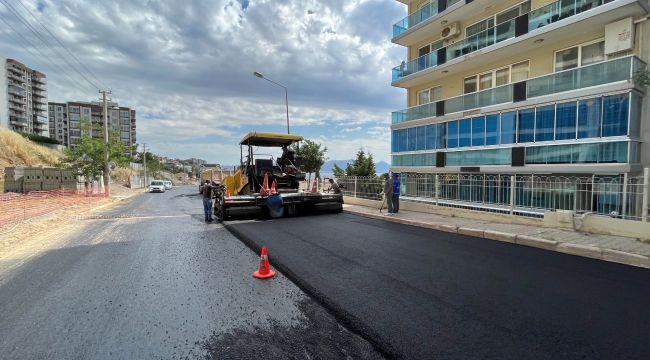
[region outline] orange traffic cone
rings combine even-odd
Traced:
[[[260,190],[260,195],[269,195],[270,191],[269,189],[268,178],[268,173],[265,173],[264,176],[262,187]]]
[[[314,193],[318,192],[317,185],[318,187],[317,183],[318,185],[318,181],[319,180],[315,179],[313,184],[311,192]]]
[[[272,195],[277,194],[276,185],[276,181],[274,180],[271,186],[270,190],[270,194]]]
[[[261,252],[259,269],[252,274],[254,278],[263,279],[267,279],[271,278],[275,276],[275,272],[270,268],[270,264],[268,258],[266,246],[263,246]]]
[[[229,190],[226,190],[226,198],[229,198],[230,197],[230,193]]]

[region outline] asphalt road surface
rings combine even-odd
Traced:
[[[287,218],[262,222],[232,221],[225,225],[254,250],[266,244],[272,264],[339,317],[347,326],[363,336],[390,358],[424,359],[650,359],[650,270],[551,252],[523,246],[370,219],[344,213],[332,215]]]
[[[79,215],[61,222],[61,228],[54,229],[42,238],[28,239],[0,252],[0,359],[244,359],[257,358],[280,359],[375,359],[383,357],[369,342],[349,331],[326,311],[280,273],[275,279],[264,281],[254,279],[251,275],[259,266],[259,254],[250,250],[218,223],[207,224],[203,222],[202,203],[195,186],[173,189],[162,194],[143,193],[108,210]]]

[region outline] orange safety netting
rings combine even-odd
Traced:
[[[95,202],[103,199],[103,194],[92,191],[87,192],[83,190],[69,189],[59,189],[61,190],[41,191],[35,191],[27,193],[8,193],[0,194],[0,229],[9,225],[28,220],[35,217],[45,215],[55,211],[73,206]]]

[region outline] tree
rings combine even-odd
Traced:
[[[309,140],[305,140],[301,147],[293,146],[291,147],[301,159],[301,167],[303,171],[310,174],[308,180],[311,181],[311,173],[315,173],[316,178],[320,178],[320,170],[327,159],[325,155],[328,147],[321,148],[321,144]]]
[[[104,142],[100,139],[92,138],[89,131],[83,131],[92,129],[88,122],[84,123],[82,121],[82,136],[75,147],[64,149],[64,158],[60,161],[59,166],[65,168],[74,170],[76,174],[84,177],[87,189],[90,180],[96,179],[102,174],[104,163]]]
[[[109,161],[113,161],[120,166],[124,166],[130,162],[131,158],[127,153],[128,146],[123,143],[119,138],[119,132],[115,130],[109,132],[109,141],[107,145],[103,138],[98,138],[92,137],[92,133],[102,133],[103,128],[98,124],[93,124],[89,119],[82,119],[80,123],[81,130],[82,135],[75,147],[64,149],[64,157],[58,165],[64,168],[72,169],[79,175],[85,176],[86,188],[89,184],[89,180],[97,179],[104,172],[105,158],[105,151],[108,150]]]
[[[146,167],[147,177],[154,179],[160,177],[161,173],[162,173],[163,167],[159,160],[157,156],[156,156],[150,152],[146,152]],[[143,152],[138,153],[138,158],[136,162],[139,163],[143,163]]]
[[[369,176],[376,177],[376,170],[372,154],[366,155],[362,148],[357,152],[356,159],[352,163],[348,163],[345,171],[347,176]]]
[[[111,129],[109,132],[109,138],[108,147],[109,161],[115,162],[118,166],[123,167],[127,167],[132,160],[133,162],[133,157],[130,155],[134,149],[137,149],[137,145],[134,144],[131,148],[121,140],[119,136],[119,132],[115,129]]]
[[[336,164],[334,164],[332,169],[333,171],[333,175],[336,177],[341,177],[346,175],[346,174],[345,170],[341,168]]]

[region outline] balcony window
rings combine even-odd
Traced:
[[[556,131],[556,140],[576,139],[576,102],[568,102],[564,103],[557,104],[556,113],[557,120]]]
[[[629,108],[629,94],[621,94],[619,95],[606,96],[603,100],[603,112],[602,135],[603,137],[612,136],[622,136],[627,135],[627,131]]]
[[[498,114],[493,114],[485,116],[485,135],[486,133],[485,141],[485,145],[499,145],[499,134],[500,120]]]
[[[605,60],[604,49],[604,41],[600,41],[595,43],[582,46],[581,49],[581,62],[580,66],[584,66],[595,63],[601,62]]]
[[[583,44],[556,52],[555,57],[555,70],[556,72],[575,68],[580,66],[584,66],[595,63],[605,61],[604,48],[604,41],[601,40],[596,42]]]
[[[472,138],[472,119],[463,119],[459,121],[458,132],[458,147],[466,147],[471,146]]]
[[[458,147],[458,121],[451,121],[447,123],[446,138],[447,148],[454,148]]]
[[[501,144],[510,144],[515,143],[516,137],[516,112],[507,112],[501,114]]]
[[[515,64],[513,64],[511,68],[511,82],[516,82],[528,79],[529,75],[529,61],[526,61]]]
[[[504,69],[500,69],[496,70],[495,75],[495,82],[496,86],[504,85],[509,83],[509,80],[510,68],[502,68]]]
[[[479,75],[479,90],[483,90],[492,88],[493,87],[492,82],[493,74],[491,73],[486,73],[488,74],[483,74]]]
[[[415,151],[416,149],[416,128],[408,128],[407,131],[407,150],[410,151]]]
[[[535,114],[534,109],[525,109],[523,110],[519,110],[517,114],[518,143],[534,142]]]
[[[550,141],[554,140],[555,114],[555,105],[547,105],[536,109],[535,124],[535,142]],[[575,124],[574,127],[575,130]]]
[[[477,80],[476,76],[472,76],[464,79],[464,94],[472,93],[477,91]]]
[[[425,90],[422,90],[417,93],[418,102],[418,106],[419,105],[425,104],[430,102],[430,93],[429,89]]]
[[[416,128],[416,139],[415,150],[424,150],[426,146],[426,127],[422,126]]]
[[[393,152],[397,152],[406,151],[407,149],[406,145],[407,139],[407,130],[405,129],[399,129],[401,130],[397,130],[393,131],[392,138],[392,150]]]
[[[435,125],[427,125],[425,128],[426,137],[425,141],[426,141],[425,149],[429,150],[436,149],[437,149],[438,144],[437,143],[437,124],[433,124]]]
[[[529,61],[527,60],[522,62],[513,64],[503,68],[492,70],[488,72],[471,76],[464,79],[464,94],[485,90],[498,86],[527,79],[529,76]]]
[[[465,30],[465,37],[467,38],[477,34],[490,28],[492,28],[496,25],[504,23],[514,19],[520,15],[524,14],[529,12],[531,7],[529,0],[523,2],[512,8],[506,10],[469,26]]]
[[[471,142],[471,146],[481,146],[485,145],[485,140],[486,136],[485,131],[485,118],[486,117],[482,116],[472,118],[471,126],[472,126],[471,132],[472,136]]]
[[[399,135],[399,131],[402,131],[400,130],[393,130],[391,136],[391,152],[399,152],[398,139]]]

